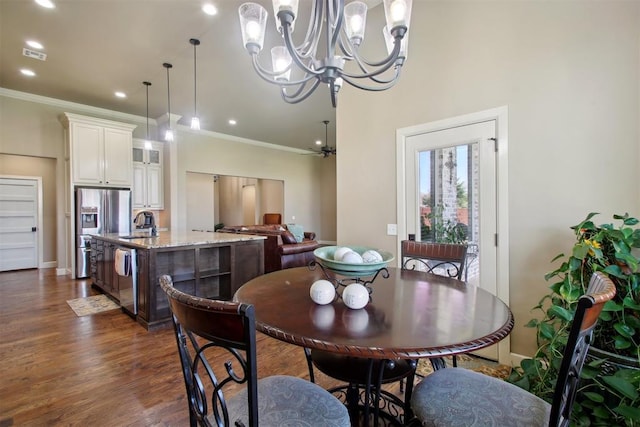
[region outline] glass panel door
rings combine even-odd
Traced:
[[[467,261],[464,270],[464,280],[479,285],[478,253],[479,229],[479,208],[478,203],[479,173],[478,142],[456,146],[420,151],[418,155],[419,163],[419,205],[420,226],[416,233],[416,240],[445,243],[468,244]]]

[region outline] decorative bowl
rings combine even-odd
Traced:
[[[340,247],[345,246],[324,246],[314,250],[314,256],[318,262],[328,269],[344,276],[361,277],[373,275],[382,268],[386,267],[388,263],[394,260],[394,256],[388,252],[379,250],[375,248],[359,246],[346,246],[361,255],[368,250],[376,250],[382,257],[382,262],[364,263],[347,263],[333,259],[335,251]]]

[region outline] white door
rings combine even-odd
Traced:
[[[466,267],[467,273],[462,277],[471,286],[479,286],[500,298],[508,305],[508,256],[498,253],[499,230],[505,231],[498,221],[500,206],[497,199],[501,191],[498,181],[499,167],[498,119],[472,120],[467,117],[400,130],[398,144],[398,178],[399,182],[398,218],[399,242],[412,233],[417,240],[431,240],[454,243],[464,239],[469,245],[469,253]],[[508,351],[502,352],[496,345],[478,352],[482,356],[496,360],[508,358]],[[500,345],[508,350],[508,342]],[[506,159],[504,165],[506,172]]]
[[[470,251],[466,267],[466,280],[497,295],[496,273],[496,249],[495,238],[497,230],[495,151],[495,120],[474,124],[410,136],[406,141],[406,183],[407,193],[406,226],[407,234],[415,234],[417,240],[433,240],[446,243],[468,243]],[[467,232],[464,237],[460,232],[461,226]]]
[[[0,178],[0,271],[34,268],[38,268],[38,180],[31,179]]]

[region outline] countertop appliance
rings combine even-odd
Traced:
[[[155,222],[155,218],[153,212],[149,211],[139,211],[136,215],[133,221],[136,229],[148,229],[152,236],[157,236],[157,230]]]
[[[76,278],[84,278],[90,276],[90,248],[91,234],[113,233],[130,234],[131,230],[131,191],[127,189],[109,189],[76,187],[75,192],[76,226]]]

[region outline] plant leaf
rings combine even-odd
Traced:
[[[623,306],[616,302],[617,301],[610,300],[605,303],[603,307],[603,311],[610,312],[619,312],[623,310]]]
[[[562,307],[558,306],[552,306],[548,311],[548,312],[550,316],[552,315],[560,318],[566,321],[571,321],[573,318],[573,313],[570,311]]]
[[[626,379],[615,376],[603,376],[602,380],[615,390],[617,391],[626,397],[633,400],[637,399],[640,395],[637,389],[631,382],[626,380]]]
[[[604,401],[604,397],[601,394],[592,392],[584,392],[583,395],[588,398],[592,401],[599,403],[601,403]]]
[[[555,334],[555,328],[551,325],[547,323],[541,323],[540,326],[539,330],[540,332],[540,336],[544,338],[549,340],[553,339],[553,338]]]
[[[617,413],[623,416],[623,417],[631,419],[636,421],[640,421],[640,408],[636,407],[632,407],[627,405],[621,405],[616,408],[613,410]]]
[[[626,296],[623,301],[623,306],[626,308],[630,308],[633,310],[640,311],[640,304],[636,303],[630,296]]]
[[[616,331],[621,335],[624,337],[628,338],[632,338],[635,333],[635,329],[630,326],[626,324],[620,323],[615,323],[613,326]]]
[[[620,336],[616,336],[614,342],[614,346],[616,349],[621,350],[626,349],[631,347],[631,342]]]

